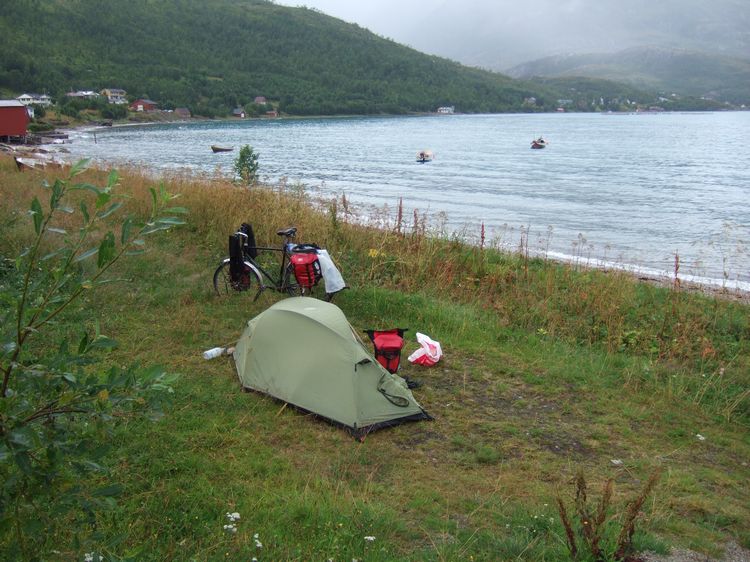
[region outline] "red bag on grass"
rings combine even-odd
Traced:
[[[404,344],[403,333],[408,330],[398,328],[389,330],[365,330],[373,343],[376,359],[385,369],[394,374],[398,371],[400,365],[401,351]]]

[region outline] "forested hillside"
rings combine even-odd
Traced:
[[[58,98],[68,90],[122,88],[132,97],[149,97],[165,108],[187,106],[198,115],[224,115],[236,106],[250,103],[257,96],[265,96],[287,114],[386,113],[433,111],[440,105],[453,105],[461,112],[492,112],[554,109],[557,98],[570,96],[546,85],[524,82],[424,54],[382,38],[362,28],[309,9],[284,7],[262,0],[177,0],[166,2],[155,0],[64,0],[15,0],[4,4],[0,17],[0,90],[18,94],[25,91],[47,92]]]
[[[4,5],[0,19],[0,87],[16,91],[43,91],[58,94],[73,89],[124,88],[131,96],[150,97],[165,106],[186,104],[202,115],[221,112],[261,95],[280,102],[282,112],[311,114],[434,111],[438,105],[455,105],[466,111],[502,111],[520,107],[525,97],[543,95],[508,77],[472,69],[395,44],[358,27],[309,9],[281,7],[262,0],[179,0],[167,2],[148,0],[67,0],[63,3],[46,0],[15,0]]]

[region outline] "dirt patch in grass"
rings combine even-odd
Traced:
[[[404,450],[410,450],[416,447],[432,443],[445,441],[448,437],[444,434],[433,430],[431,430],[429,424],[414,424],[406,435],[400,436],[393,442],[399,447]]]
[[[400,373],[423,384],[413,391],[416,398],[434,418],[434,422],[414,424],[393,442],[398,448],[406,450],[419,448],[437,458],[454,458],[460,463],[490,464],[533,455],[551,453],[558,458],[587,459],[595,456],[595,451],[586,442],[585,428],[589,423],[569,405],[575,400],[572,387],[552,397],[536,387],[511,374],[488,371],[485,367],[493,362],[479,358],[452,357],[450,362],[443,363],[432,369],[422,369],[406,364]]]
[[[545,436],[537,441],[541,447],[557,455],[567,457],[572,457],[576,459],[589,458],[595,455],[591,449],[574,437],[568,434],[560,433]]]

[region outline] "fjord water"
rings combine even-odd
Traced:
[[[478,240],[481,222],[485,224],[487,240],[515,249],[526,238],[530,252],[606,266],[630,268],[649,274],[668,275],[674,268],[676,253],[680,259],[680,276],[711,284],[750,289],[750,166],[750,112],[707,113],[475,115],[251,120],[125,127],[73,133],[70,148],[73,157],[90,157],[99,162],[144,166],[155,171],[189,170],[230,175],[239,147],[248,143],[260,154],[260,178],[272,182],[285,178],[330,196],[342,194],[365,210],[388,205],[392,219],[400,197],[409,217],[415,209],[432,217],[432,225]],[[427,164],[416,163],[416,152],[423,149],[433,150],[436,159]],[[530,140],[542,134],[550,142],[545,150],[530,150]],[[234,152],[213,154],[211,144],[234,146]]]

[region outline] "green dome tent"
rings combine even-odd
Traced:
[[[373,430],[407,421],[431,418],[416,401],[402,378],[387,371],[368,353],[357,338],[342,311],[335,305],[314,298],[296,297],[282,300],[249,321],[236,346],[234,357],[239,378],[243,388],[262,392],[302,409],[328,419],[349,429],[356,438],[362,438]]]

